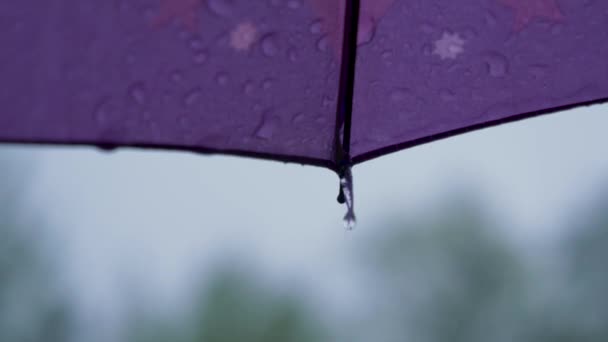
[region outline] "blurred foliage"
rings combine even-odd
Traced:
[[[237,341],[260,342],[278,341],[285,342],[328,341],[326,328],[310,313],[301,299],[293,294],[280,293],[270,288],[256,284],[255,277],[228,266],[218,270],[211,278],[210,282],[198,300],[194,301],[193,312],[184,319],[176,320],[170,325],[157,319],[147,319],[147,323],[139,323],[139,329],[132,330],[130,340],[142,342],[194,341],[217,342],[228,342]]]
[[[386,338],[379,340],[452,341],[487,341],[490,335],[492,341],[514,341],[525,308],[527,291],[527,272],[508,240],[482,212],[473,200],[460,198],[435,211],[441,215],[425,218],[420,221],[399,219],[388,222],[388,233],[369,243],[361,254],[369,272],[368,277],[377,279],[377,289],[382,295],[374,313],[376,326],[381,326],[383,330],[375,333]]]
[[[26,192],[28,164],[14,159],[4,154],[0,154],[0,167],[2,174],[0,181],[0,341],[39,342],[67,341],[72,328],[69,307],[63,296],[59,293],[55,270],[43,243],[43,237],[32,235],[42,230],[36,229],[42,224],[29,209],[25,203],[24,194]]]

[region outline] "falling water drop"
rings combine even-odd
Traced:
[[[343,173],[340,179],[340,186],[341,190],[340,197],[346,205],[347,211],[344,217],[344,225],[347,230],[353,230],[356,225],[356,218],[354,210],[354,203],[353,184],[352,173],[350,167],[347,167]]]

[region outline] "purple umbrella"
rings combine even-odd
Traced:
[[[361,0],[180,0],[48,1],[0,1],[0,86],[0,141],[23,143],[88,144],[108,149],[124,146],[162,148],[247,156],[327,167],[341,176],[341,201],[348,203],[347,225],[354,224],[351,166],[394,151],[476,129],[606,100],[608,95],[608,1],[593,0]]]

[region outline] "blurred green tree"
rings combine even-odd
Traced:
[[[210,282],[199,299],[194,301],[193,311],[185,317],[167,322],[161,319],[147,318],[135,325],[136,329],[130,333],[130,340],[140,342],[235,342],[239,341],[256,342],[322,342],[328,340],[328,331],[324,325],[312,315],[301,298],[293,294],[277,292],[256,282],[255,277],[246,272],[231,266],[224,266],[208,278]]]
[[[68,341],[72,327],[69,306],[59,291],[57,273],[53,263],[43,244],[44,238],[40,236],[36,237],[32,234],[39,234],[44,231],[39,228],[41,223],[28,207],[24,197],[27,187],[27,173],[31,166],[2,151],[0,155],[0,169],[2,173],[0,180],[0,341],[13,342],[53,342]]]
[[[387,222],[387,232],[367,245],[360,254],[364,257],[369,278],[376,279],[374,291],[381,294],[374,303],[376,309],[371,312],[376,318],[373,324],[380,327],[380,331],[373,330],[377,341],[437,341],[464,342],[515,341],[524,316],[526,312],[527,271],[508,239],[483,213],[483,206],[466,197],[450,199],[445,206],[435,211],[438,215],[408,222],[402,218]]]

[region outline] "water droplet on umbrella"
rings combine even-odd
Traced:
[[[508,73],[509,65],[508,59],[504,55],[494,52],[490,52],[485,55],[485,61],[487,69],[488,74],[494,77],[504,77]]]
[[[126,64],[131,65],[135,64],[136,60],[136,58],[134,54],[130,53],[128,53],[125,58],[125,60]]]
[[[256,130],[255,135],[258,138],[262,139],[267,140],[271,139],[278,129],[280,125],[280,121],[278,117],[270,115],[272,113],[266,113],[263,118],[261,122]]]
[[[227,85],[229,81],[229,77],[227,73],[223,72],[218,72],[215,78],[217,84],[222,86]]]
[[[192,50],[200,50],[203,46],[202,41],[198,38],[194,38],[190,40],[189,45]]]
[[[208,56],[206,51],[200,51],[195,54],[193,59],[195,64],[199,64],[197,65],[204,64],[207,60]]]
[[[297,48],[290,48],[287,53],[288,55],[289,60],[292,62],[297,62],[299,58],[298,53],[296,49]]]
[[[323,23],[321,19],[318,19],[314,21],[310,24],[309,31],[313,34],[317,35],[322,33],[323,29]]]
[[[373,18],[369,17],[370,18],[362,19],[360,22],[358,34],[358,42],[359,46],[368,44],[372,41],[375,35],[376,29],[376,24]]]
[[[318,50],[322,52],[326,52],[329,48],[329,46],[330,40],[328,35],[324,35],[318,40],[316,45]]]
[[[265,79],[262,83],[262,88],[265,90],[269,90],[272,86],[274,82],[274,80],[272,79]]]
[[[245,95],[252,95],[255,89],[255,85],[253,81],[249,80],[245,82],[245,83],[243,86],[243,91]]]
[[[265,56],[270,57],[276,56],[279,51],[278,43],[276,34],[268,34],[262,38],[261,43],[262,51]]]
[[[297,9],[301,7],[301,3],[300,0],[289,0],[287,4],[287,7],[291,9]]]
[[[146,100],[146,95],[144,86],[143,82],[137,82],[132,85],[131,86],[128,91],[129,95],[130,98],[136,103],[140,105],[141,105],[145,104]]]
[[[199,87],[195,87],[186,93],[186,94],[183,101],[186,106],[190,106],[195,104],[200,98],[202,94],[202,89]]]
[[[95,107],[93,113],[93,115],[96,121],[101,124],[105,123],[108,119],[110,115],[110,110],[109,105],[110,103],[109,98],[105,98],[101,100],[100,100]]]
[[[404,88],[396,88],[391,91],[390,96],[390,100],[394,102],[400,102],[405,100],[409,94],[409,90]]]
[[[292,123],[294,124],[298,124],[304,121],[305,117],[306,116],[302,113],[296,113],[292,119]]]
[[[530,73],[535,79],[539,79],[544,77],[547,71],[548,67],[545,65],[538,64],[536,65],[531,65],[529,68]]]
[[[182,72],[178,70],[173,70],[175,71],[172,71],[170,76],[171,80],[175,83],[179,83],[183,80],[183,76]]]
[[[209,10],[214,14],[221,17],[227,17],[231,15],[233,10],[233,0],[208,0],[207,2]]]
[[[448,89],[441,89],[440,92],[440,98],[444,101],[451,101],[455,99],[456,97],[455,93],[452,91]]]

